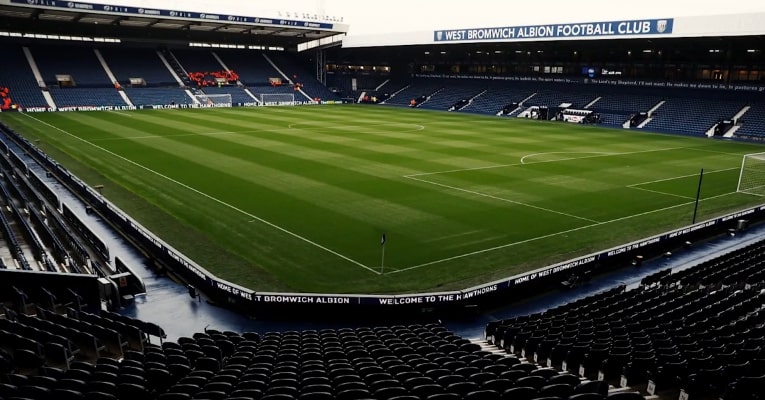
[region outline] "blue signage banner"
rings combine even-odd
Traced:
[[[281,26],[287,26],[299,28],[332,30],[335,24],[310,21],[306,21],[233,15],[184,11],[127,6],[98,4],[93,3],[55,0],[8,0],[13,4],[30,7],[44,7],[56,9],[64,9],[72,11],[93,12],[98,12],[114,14],[124,14],[151,17],[164,17],[191,20],[202,20],[211,22],[268,25]]]
[[[446,30],[440,30],[434,31],[434,42],[483,41],[507,41],[552,38],[581,38],[657,35],[664,35],[673,33],[673,18],[657,19],[613,21],[578,23],[499,27]]]

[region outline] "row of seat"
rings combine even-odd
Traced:
[[[667,98],[666,103],[656,110],[646,128],[651,129],[699,134],[703,134],[719,121],[729,119],[746,105],[746,100],[735,101],[708,99],[674,98]]]
[[[639,288],[628,291],[620,287],[540,313],[493,322],[486,326],[485,335],[488,342],[510,353],[533,360],[541,365],[570,371],[584,377],[609,381],[619,380],[631,386],[639,385],[652,393],[657,390],[684,391],[691,394],[712,393],[724,396],[736,387],[734,398],[749,399],[744,391],[765,373],[765,309],[765,277],[760,266],[765,256],[765,243],[760,242],[719,258],[677,273],[662,271],[645,279]],[[735,383],[742,378],[747,378],[741,385]]]
[[[629,399],[632,393],[609,394],[605,382],[583,380],[570,373],[561,374],[550,368],[540,368],[517,357],[483,350],[480,346],[456,335],[438,324],[296,332],[246,333],[242,334],[209,330],[158,345],[147,344],[142,351],[126,350],[121,361],[102,355],[94,364],[74,360],[65,367],[38,366],[37,370],[27,374],[11,373],[0,378],[0,398],[21,397],[34,400],[54,397],[62,399],[164,399],[340,399],[355,400],[374,399],[395,400],[418,399],[436,400],[459,399],[567,399],[578,400]],[[7,320],[6,325],[18,324]]]

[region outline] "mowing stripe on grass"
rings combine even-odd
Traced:
[[[407,178],[450,173],[498,168],[547,163],[565,161],[585,159],[612,156],[616,156],[637,154],[685,149],[688,147],[673,147],[671,148],[667,148],[644,150],[631,152],[613,153],[597,153],[596,155],[581,157],[576,157],[553,160],[548,160],[525,163],[523,161],[524,157],[538,155],[543,153],[533,154],[522,157],[520,163],[503,164],[469,168],[458,169],[412,174],[403,176]],[[575,152],[565,152],[573,154]],[[551,153],[545,153],[543,154],[553,154]]]
[[[252,130],[248,131],[224,131],[210,132],[192,133],[182,134],[160,135],[148,135],[128,137],[115,137],[107,138],[91,139],[92,142],[110,141],[131,140],[156,139],[165,138],[181,137],[202,136],[212,136],[221,135],[238,134],[245,133],[258,132],[261,130]]]
[[[430,181],[605,222],[691,201],[671,194],[694,197],[697,177],[641,185],[636,191],[625,185],[681,175],[739,167],[742,154],[765,151],[759,145],[639,132],[438,112],[379,107],[347,106],[341,107],[264,107],[206,110],[149,110],[125,113],[69,113],[29,114],[46,122],[312,240],[379,271],[381,231],[387,233],[385,273],[426,263],[431,265],[400,274],[380,276],[229,208],[20,114],[0,114],[1,119],[33,140],[39,139],[44,149],[89,183],[105,179],[117,185],[108,197],[159,235],[217,276],[256,290],[352,293],[401,293],[456,289],[511,276],[690,224],[693,204],[565,234],[558,233],[595,223],[401,177],[405,175],[524,162],[518,166],[418,177]],[[700,206],[701,220],[761,204],[763,197],[733,195],[706,201]],[[704,198],[736,191],[737,169],[705,177]],[[527,242],[494,251],[482,250],[521,241]],[[677,147],[683,150],[663,151],[650,150]]]
[[[631,189],[639,190],[658,194],[664,195],[681,198],[683,199],[694,200],[695,198],[688,196],[679,195],[660,191],[648,189],[633,185],[628,185],[627,187]]]
[[[373,123],[357,125],[347,124],[336,126],[311,125],[310,123],[301,122],[299,123],[289,123],[287,126],[288,129],[297,129],[301,130],[314,129],[331,129],[336,130],[336,129],[365,128],[369,128],[383,126],[381,127],[404,126],[411,126],[415,129],[400,131],[404,133],[408,132],[421,131],[425,129],[425,125],[411,123],[397,122],[389,122]]]
[[[518,205],[536,209],[569,217],[590,222],[598,223],[599,221],[584,217],[579,216],[546,208],[512,200],[479,192],[453,186],[430,181],[412,176],[405,176],[405,178],[442,187],[475,195],[493,199]]]
[[[687,175],[654,180],[642,182],[634,184],[628,185],[626,186],[632,188],[638,186],[645,185],[655,183],[691,177],[697,176],[700,174],[691,174]],[[739,167],[732,167],[734,168],[729,168],[717,170],[709,171],[705,172],[705,174],[709,174],[713,173],[722,172],[740,169]]]
[[[471,252],[441,259],[413,266],[386,272],[385,275],[389,275],[416,269],[454,260],[459,259],[497,250],[515,246],[560,235],[578,231],[589,228],[629,219],[688,205],[696,203],[693,201],[687,202],[654,210],[614,219],[574,228],[554,233],[527,239],[520,241]],[[738,193],[739,192],[730,192],[702,199],[700,201],[709,200]]]
[[[526,158],[536,157],[541,155],[560,154],[585,154],[608,155],[613,155],[617,153],[601,152],[545,152],[541,153],[530,154],[523,156],[520,160],[520,164],[526,164],[525,162]],[[561,161],[566,160],[571,158],[565,158],[567,159],[555,160],[546,160],[549,161]],[[530,162],[533,163],[535,162]]]
[[[122,160],[136,166],[160,177],[194,192],[211,200],[251,218],[305,242],[334,255],[351,263],[361,267],[375,274],[380,275],[380,272],[346,256],[319,244],[302,236],[232,205],[207,194],[174,179],[124,157],[109,150],[46,122],[40,120],[25,113],[21,114],[36,121],[41,124],[57,130],[67,135],[83,142]]]

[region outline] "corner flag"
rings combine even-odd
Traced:
[[[381,245],[384,245],[386,242],[386,235],[384,232],[381,237]]]

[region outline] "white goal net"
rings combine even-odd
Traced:
[[[261,94],[260,96],[261,104],[265,106],[274,106],[295,105],[295,98],[294,93],[282,93],[280,94]]]
[[[231,94],[198,94],[194,96],[199,102],[203,106],[226,106],[230,107],[232,104],[232,98]]]
[[[765,153],[746,154],[744,156],[741,167],[737,191],[754,195],[765,196]]]

